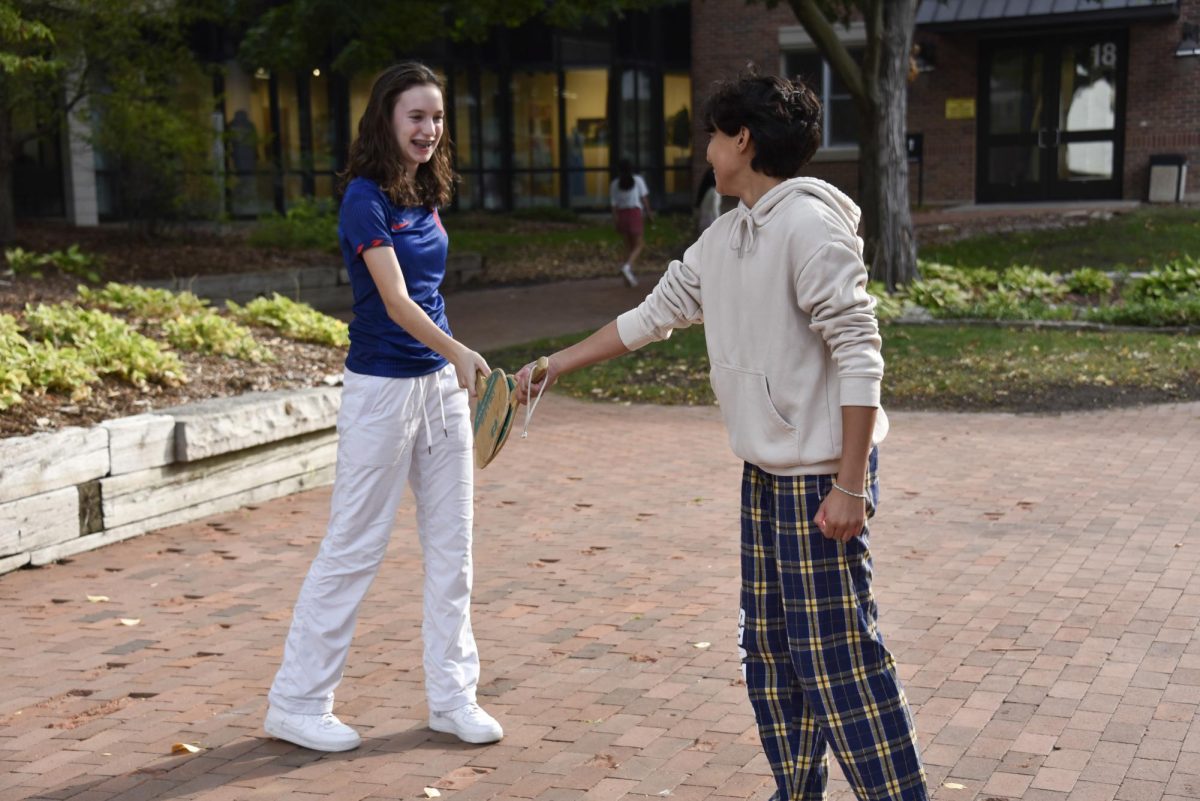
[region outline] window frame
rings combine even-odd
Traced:
[[[820,91],[822,105],[825,112],[822,116],[822,144],[811,161],[821,162],[858,161],[860,154],[860,145],[829,144],[831,125],[828,111],[833,75],[828,62],[802,26],[787,26],[779,29],[780,63],[780,74],[790,77],[787,62],[790,54],[816,54],[821,60],[821,73],[822,77]],[[848,27],[836,26],[839,41],[849,49],[864,49],[867,43],[865,24],[861,22],[854,22]]]

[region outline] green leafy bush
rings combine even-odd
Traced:
[[[98,380],[98,374],[84,363],[79,352],[73,348],[58,348],[44,343],[30,342],[22,335],[16,319],[9,315],[0,315],[0,411],[22,402],[22,393],[29,388],[47,389],[68,394],[76,401],[83,400],[91,394],[90,385]]]
[[[91,385],[99,381],[99,375],[85,360],[83,354],[76,348],[66,347],[60,348],[46,343],[32,342],[29,347],[26,369],[33,386],[68,395],[75,401],[83,400],[91,396]]]
[[[924,280],[939,279],[955,284],[967,290],[972,291],[997,288],[1001,278],[997,271],[983,267],[957,267],[935,262],[922,262],[918,265],[921,276]]]
[[[930,278],[913,282],[906,287],[905,294],[908,300],[924,308],[936,317],[960,316],[971,303],[971,294],[958,283],[942,278]]]
[[[1200,292],[1179,298],[1164,299],[1154,298],[1129,300],[1112,305],[1092,308],[1086,311],[1086,318],[1091,321],[1121,325],[1174,327],[1172,326],[1200,326]]]
[[[1089,297],[1107,297],[1112,291],[1114,287],[1114,281],[1105,272],[1092,268],[1083,267],[1073,271],[1066,279],[1066,285],[1072,293]]]
[[[326,200],[301,199],[289,208],[284,216],[273,214],[260,217],[249,237],[249,241],[253,246],[297,249],[320,249],[336,251],[338,247],[338,218],[332,203]]]
[[[999,288],[1017,292],[1021,297],[1029,299],[1050,300],[1062,298],[1068,292],[1068,287],[1060,282],[1056,277],[1042,270],[1031,267],[1014,265],[1004,270],[1000,277]]]
[[[1192,294],[1200,294],[1200,260],[1184,257],[1154,269],[1147,275],[1134,281],[1122,295],[1128,300],[1140,301],[1173,299]]]
[[[272,298],[257,298],[243,307],[232,301],[227,301],[227,306],[236,319],[244,323],[267,326],[277,329],[284,335],[294,339],[333,346],[345,346],[349,344],[348,327],[344,322],[316,311],[306,304],[295,302],[275,292]]]
[[[39,254],[18,248],[6,249],[5,256],[11,269],[17,274],[27,274],[38,278],[42,277],[41,267],[55,266],[61,271],[94,282],[100,281],[99,267],[101,258],[82,252],[76,244],[72,244],[65,250],[58,250]]]
[[[21,392],[31,384],[26,367],[28,359],[29,344],[21,334],[15,318],[6,314],[0,314],[0,411],[22,402]]]
[[[885,285],[881,282],[869,282],[867,289],[868,293],[876,299],[875,315],[879,321],[890,321],[896,319],[903,313],[904,305],[902,298],[889,294]]]
[[[101,289],[92,289],[85,286],[78,287],[78,296],[86,303],[106,309],[124,311],[146,318],[165,318],[204,312],[209,302],[189,292],[173,292],[168,290],[109,282]]]
[[[40,304],[36,307],[26,306],[25,322],[30,338],[44,341],[59,348],[72,347],[78,350],[84,363],[101,375],[113,375],[138,387],[149,381],[171,386],[186,382],[183,365],[175,354],[165,349],[156,342],[134,331],[127,323],[100,310],[85,309],[66,303],[53,306]]]
[[[165,321],[163,328],[168,341],[175,348],[230,357],[254,363],[275,361],[274,355],[256,342],[250,330],[210,310],[206,310],[202,313],[176,317]]]

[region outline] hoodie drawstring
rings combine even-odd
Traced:
[[[734,219],[729,240],[730,247],[740,255],[752,249],[756,234],[756,227],[750,210],[740,206],[734,210]]]

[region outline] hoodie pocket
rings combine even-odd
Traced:
[[[797,464],[799,431],[781,416],[770,397],[766,376],[760,373],[713,362],[711,380],[728,431],[731,448],[740,458],[766,469],[787,467]]]

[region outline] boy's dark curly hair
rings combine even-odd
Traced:
[[[705,130],[710,134],[717,130],[734,137],[743,126],[748,130],[755,147],[751,168],[768,176],[786,179],[794,177],[812,158],[822,142],[821,104],[817,95],[801,80],[790,81],[783,77],[758,75],[752,67],[736,80],[719,83],[706,103],[703,117]]]

